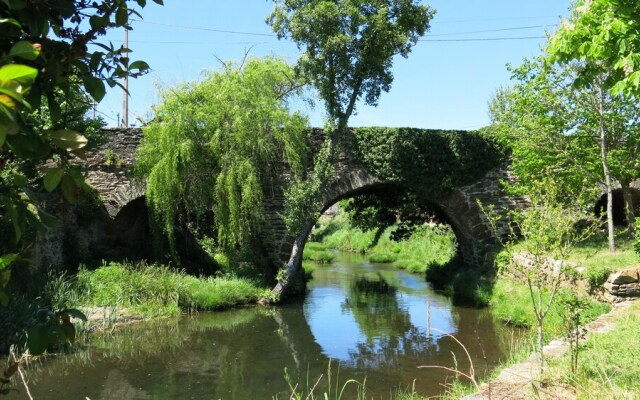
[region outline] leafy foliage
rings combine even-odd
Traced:
[[[634,96],[625,94],[613,95],[603,84],[611,75],[602,71],[598,74],[592,74],[590,84],[576,88],[573,83],[588,66],[584,63],[575,62],[563,65],[549,63],[550,56],[545,55],[533,60],[525,60],[521,66],[511,69],[516,84],[509,89],[499,91],[492,101],[490,109],[494,125],[487,129],[500,137],[513,149],[512,166],[520,180],[518,184],[520,192],[526,192],[543,171],[553,170],[565,201],[591,206],[599,185],[611,187],[611,179],[620,183],[627,202],[627,219],[633,223],[634,214],[629,185],[640,173],[637,161],[640,149],[640,133],[637,100]],[[565,194],[577,193],[576,188],[588,188],[576,198]],[[608,212],[610,223],[610,235],[613,236],[612,212]]]
[[[434,9],[411,0],[343,0],[339,1],[275,0],[276,6],[267,21],[280,38],[291,38],[304,53],[298,62],[301,73],[308,77],[325,103],[330,123],[333,127],[344,128],[355,108],[357,99],[364,98],[366,104],[376,105],[381,93],[389,91],[393,78],[391,70],[393,56],[400,55],[406,58],[417,41],[429,28],[429,23],[435,13]]]
[[[590,67],[581,71],[576,80],[577,85],[588,85],[593,79],[594,74],[599,74],[603,69],[610,72],[604,84],[616,95],[623,92],[640,96],[640,28],[637,22],[640,18],[640,2],[636,0],[580,0],[575,3],[575,7],[571,16],[552,37],[547,49],[554,61],[568,62],[577,59],[586,61]]]
[[[347,208],[356,226],[365,229],[371,229],[381,226],[389,226],[395,223],[398,215],[405,223],[396,233],[396,238],[405,237],[412,232],[412,226],[420,225],[431,215],[437,214],[438,210],[433,207],[434,203],[445,198],[456,188],[475,182],[490,170],[500,165],[505,155],[501,146],[495,141],[476,132],[426,130],[407,128],[354,128],[355,152],[366,168],[373,174],[396,186],[389,189],[377,191],[356,196]]]
[[[284,160],[297,177],[302,173],[306,157],[307,146],[306,133],[307,119],[298,113],[290,113],[287,107],[288,101],[293,95],[300,95],[303,82],[296,78],[292,68],[278,58],[250,59],[243,65],[225,64],[223,71],[210,73],[202,82],[185,84],[162,93],[162,104],[156,108],[156,119],[145,130],[145,135],[138,152],[138,171],[148,177],[147,198],[155,220],[172,243],[174,239],[174,226],[178,219],[192,223],[206,232],[211,230],[210,216],[213,215],[217,242],[222,248],[235,250],[248,249],[253,238],[260,232],[264,210],[263,192],[269,185],[273,170]]]
[[[71,112],[65,104],[77,89],[79,81],[95,101],[100,101],[105,93],[105,82],[111,86],[118,85],[117,79],[128,75],[137,76],[145,73],[148,67],[144,62],[130,62],[125,49],[98,43],[97,39],[110,29],[118,27],[129,29],[128,16],[136,12],[128,5],[134,2],[124,0],[82,1],[65,0],[50,2],[19,0],[7,0],[0,3],[0,169],[2,173],[0,201],[3,211],[13,222],[16,239],[20,239],[26,225],[51,224],[51,218],[40,210],[35,213],[29,210],[28,204],[38,204],[38,198],[33,190],[35,181],[15,166],[22,162],[39,163],[52,158],[57,162],[47,181],[46,189],[50,191],[60,187],[66,199],[73,202],[77,191],[85,188],[81,173],[70,168],[66,160],[72,156],[83,157],[87,138],[76,130],[70,118]],[[47,107],[47,122],[31,114],[44,105]],[[144,8],[145,0],[137,0],[135,4]],[[162,5],[161,0],[154,1]]]
[[[510,213],[510,220],[507,221],[511,231],[507,241],[503,244],[510,259],[501,272],[509,275],[526,286],[531,301],[530,306],[535,317],[537,332],[537,349],[539,353],[540,371],[544,369],[544,332],[545,320],[554,306],[563,282],[568,282],[574,268],[566,262],[570,249],[580,242],[592,235],[596,228],[594,225],[579,231],[574,227],[580,215],[579,209],[565,207],[558,199],[558,186],[550,173],[538,180],[532,183],[530,193],[531,207],[525,210],[515,210]],[[496,226],[499,221],[491,208],[484,210],[496,233],[500,232]],[[516,244],[520,238],[520,243]]]
[[[279,38],[291,38],[303,53],[298,62],[298,71],[315,87],[325,104],[328,120],[328,134],[320,156],[314,160],[314,169],[306,181],[298,182],[286,193],[286,204],[285,221],[289,229],[296,234],[290,258],[283,275],[271,295],[277,300],[287,291],[296,276],[300,277],[299,266],[306,237],[320,213],[322,205],[317,200],[330,182],[333,161],[338,151],[336,144],[338,138],[344,134],[350,117],[355,112],[357,101],[363,97],[367,104],[376,105],[381,92],[389,90],[393,79],[391,71],[394,55],[406,57],[419,38],[428,30],[430,21],[434,14],[432,9],[413,0],[382,0],[368,1],[358,0],[322,1],[296,0],[275,0],[275,9],[267,20]]]
[[[72,317],[87,321],[86,316],[80,311],[76,309],[66,309],[55,312],[48,309],[40,309],[36,314],[37,324],[28,331],[27,347],[32,355],[37,355],[41,354],[53,345],[64,345],[74,343],[76,336],[76,331],[74,326],[70,321]]]

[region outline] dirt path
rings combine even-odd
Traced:
[[[527,400],[532,398],[547,399],[575,399],[575,394],[570,388],[557,385],[550,388],[543,388],[539,379],[538,354],[533,354],[527,360],[503,369],[498,377],[487,383],[482,384],[478,392],[462,398],[464,400],[500,400],[504,399],[515,400]],[[616,318],[638,300],[616,303],[610,312],[602,315],[585,327],[587,336],[596,333],[604,333],[614,329]],[[544,349],[545,358],[555,358],[564,355],[569,349],[569,345],[565,339],[551,341]]]

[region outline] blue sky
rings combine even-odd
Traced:
[[[569,0],[433,0],[426,2],[437,10],[431,29],[406,59],[399,57],[395,60],[393,70],[395,79],[390,92],[383,94],[377,108],[359,105],[358,114],[351,119],[351,126],[404,126],[439,129],[476,129],[488,124],[487,102],[498,87],[510,85],[510,75],[504,66],[508,63],[519,64],[523,58],[537,56],[545,39],[526,39],[512,40],[506,38],[542,37],[555,29],[561,16],[568,16]],[[152,73],[130,82],[129,123],[136,123],[137,115],[147,120],[152,116],[151,105],[157,103],[157,88],[173,86],[180,82],[198,80],[203,72],[220,67],[218,60],[240,60],[249,48],[251,56],[280,55],[293,64],[300,53],[293,43],[277,40],[264,22],[274,3],[264,0],[166,0],[163,7],[150,2],[142,12],[144,20],[132,22],[134,30],[129,33],[132,60],[143,59],[151,65]],[[122,110],[122,91],[112,88],[97,108],[110,126],[116,125]],[[322,126],[323,108],[319,103],[315,110],[306,110],[314,126]],[[122,43],[123,32],[117,31],[106,37],[117,45]]]

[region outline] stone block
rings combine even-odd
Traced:
[[[607,282],[614,284],[625,284],[632,283],[640,281],[639,276],[640,272],[638,268],[628,268],[630,269],[621,270],[613,273],[608,277]]]

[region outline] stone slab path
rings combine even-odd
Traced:
[[[522,362],[503,369],[498,377],[487,383],[481,385],[478,392],[462,398],[464,400],[527,400],[532,398],[549,399],[571,399],[576,397],[568,388],[564,394],[562,387],[554,387],[552,393],[540,387],[538,379],[539,372],[538,355],[534,354]],[[584,328],[587,336],[593,334],[609,332],[615,327],[615,318],[638,300],[616,303],[610,312],[602,315],[590,323]],[[562,356],[570,349],[567,341],[563,339],[553,341],[544,347],[545,358],[553,358]]]

